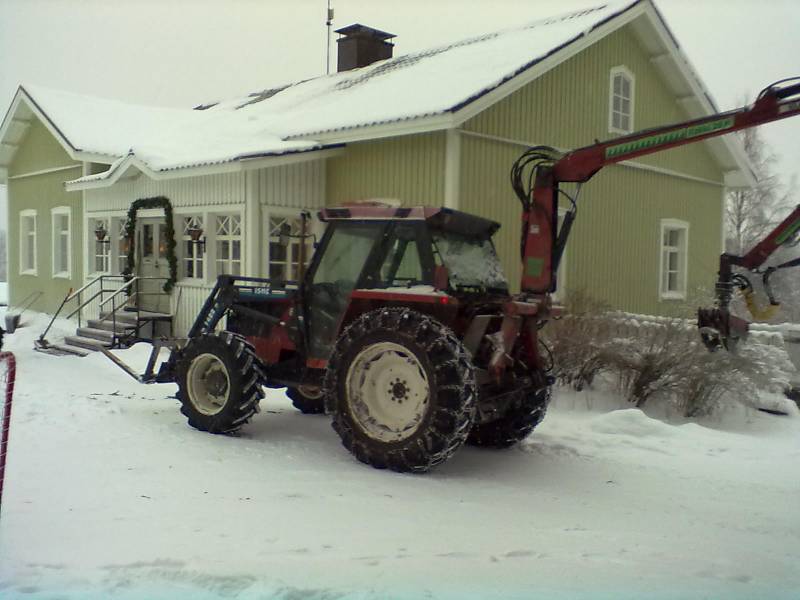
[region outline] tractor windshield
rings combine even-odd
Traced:
[[[448,269],[450,282],[456,289],[473,288],[483,290],[491,290],[508,293],[508,284],[503,273],[502,267],[491,239],[484,237],[468,236],[445,230],[438,231],[434,230],[432,234],[437,256],[436,259]]]

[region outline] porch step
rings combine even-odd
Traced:
[[[57,343],[55,344],[50,344],[50,348],[52,348],[61,353],[73,355],[77,356],[82,357],[88,356],[91,352],[90,350],[81,348],[74,346],[69,345],[65,343]]]
[[[92,351],[99,351],[99,347],[111,347],[111,341],[107,342],[92,338],[85,337],[78,335],[74,336],[66,336],[64,339],[64,344],[68,346],[73,346]]]
[[[121,322],[135,324],[137,319],[137,313],[139,316],[139,320],[143,322],[149,320],[171,320],[173,315],[166,313],[147,311],[143,310],[138,312],[134,311],[121,310],[116,312],[116,319],[118,323]],[[111,321],[111,314],[103,311],[100,316],[101,320]]]
[[[106,320],[100,319],[91,319],[87,321],[87,327],[98,330],[104,330],[110,332],[114,331],[119,334],[123,334],[128,332],[135,327],[135,322],[117,320],[116,325],[116,330],[114,327],[114,322],[110,319]]]
[[[127,326],[135,327],[136,323],[136,313],[121,311],[117,311],[115,319],[118,325],[123,324]],[[111,324],[115,318],[110,313],[105,312],[101,312],[99,321]]]
[[[89,327],[82,327],[77,329],[76,333],[78,337],[81,337],[99,340],[100,341],[112,343],[114,339],[114,333],[112,330],[100,329]]]

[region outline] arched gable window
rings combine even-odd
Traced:
[[[632,73],[624,66],[617,66],[611,69],[610,76],[609,117],[609,131],[613,133],[620,133],[624,134],[631,133],[634,129],[634,103],[635,79]]]

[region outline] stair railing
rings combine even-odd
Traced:
[[[138,298],[145,295],[169,295],[163,292],[144,293],[139,290],[139,283],[144,280],[157,280],[166,281],[167,277],[134,277],[128,278],[122,275],[111,275],[105,274],[97,277],[74,292],[70,289],[44,331],[37,340],[37,346],[43,348],[49,345],[46,339],[47,335],[55,321],[69,303],[77,300],[77,306],[66,316],[67,320],[77,315],[79,328],[82,327],[82,319],[83,311],[87,305],[99,298],[98,311],[101,312],[106,305],[111,301],[111,311],[102,320],[107,320],[110,316],[112,321],[113,335],[112,347],[119,342],[116,314],[131,298],[136,298],[136,334],[138,338],[140,323],[140,310]],[[116,287],[106,287],[106,282],[112,282],[122,281],[123,285]],[[84,300],[82,296],[95,286],[99,286],[97,290],[92,293]],[[124,292],[128,292],[123,303],[117,304],[117,299]],[[107,299],[104,294],[112,294]]]
[[[77,301],[77,307],[65,317],[70,319],[77,314],[78,318],[78,326],[82,327],[82,314],[85,307],[99,296],[102,304],[105,294],[111,292],[115,292],[117,288],[107,288],[105,284],[108,281],[116,281],[125,279],[124,275],[100,275],[84,285],[80,289],[74,291],[70,290],[65,297],[57,310],[53,315],[45,330],[39,337],[37,341],[37,347],[46,347],[50,344],[46,341],[46,337],[55,321],[68,304],[73,301]],[[99,285],[99,289],[92,294],[87,299],[83,300],[83,294],[93,287]]]
[[[113,334],[112,343],[112,347],[116,347],[120,340],[117,329],[117,321],[116,317],[118,310],[126,305],[132,298],[136,300],[134,303],[136,310],[136,324],[134,332],[135,337],[139,337],[141,322],[141,310],[139,300],[140,297],[150,295],[159,295],[168,296],[167,292],[141,292],[139,282],[151,280],[167,281],[167,277],[139,276],[132,278],[122,286],[113,292],[111,296],[101,301],[98,307],[102,313],[102,308],[111,301],[111,309],[102,320],[107,320],[111,317]],[[126,291],[128,292],[125,298],[125,301],[117,305],[117,299],[121,293]]]

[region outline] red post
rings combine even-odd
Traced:
[[[0,364],[7,363],[7,368],[5,372],[2,376],[5,380],[5,397],[1,400],[2,404],[0,432],[0,508],[2,505],[2,496],[10,425],[12,401],[14,388],[16,368],[15,356],[11,352],[0,352]]]

